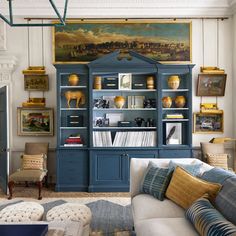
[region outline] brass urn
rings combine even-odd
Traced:
[[[79,76],[76,74],[70,74],[68,78],[69,85],[72,86],[77,86],[79,82]]]
[[[122,96],[116,96],[114,99],[115,106],[120,109],[123,108],[123,107],[125,103],[125,98]]]
[[[165,108],[170,108],[172,104],[172,98],[168,96],[164,97],[162,99],[162,106]]]
[[[186,102],[186,98],[183,96],[177,96],[174,101],[175,102],[175,106],[178,108],[183,108],[185,106]]]

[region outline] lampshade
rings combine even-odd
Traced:
[[[63,13],[63,17],[60,13],[53,0],[48,0],[57,18],[54,19],[57,21],[48,23],[46,22],[43,23],[43,21],[39,23],[14,23],[13,18],[14,17],[13,12],[13,8],[12,4],[13,0],[6,0],[4,1],[8,1],[9,19],[8,19],[0,13],[0,18],[5,21],[8,25],[13,26],[19,27],[23,27],[27,26],[27,27],[31,26],[35,27],[40,26],[40,27],[45,26],[61,26],[65,25],[66,16],[68,3],[69,0],[65,0],[65,3]],[[44,18],[39,18],[42,19]]]

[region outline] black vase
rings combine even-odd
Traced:
[[[138,118],[135,118],[135,121],[138,127],[141,127],[142,125],[142,121],[143,123],[144,119],[140,117],[136,117]]]

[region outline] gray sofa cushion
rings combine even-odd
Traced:
[[[150,219],[144,220],[135,225],[135,230],[137,234],[137,236],[198,236],[198,234],[189,222],[184,218],[156,218],[154,219]]]
[[[132,208],[133,212],[134,220],[135,223],[139,221],[144,219],[159,218],[173,218],[180,217],[184,218],[184,210],[169,199],[164,199],[164,201],[160,201],[152,196],[148,194],[139,194],[132,199]]]
[[[236,176],[228,178],[225,182],[224,181],[223,187],[220,192],[217,196],[215,202],[215,207],[230,221],[234,224],[236,225]]]

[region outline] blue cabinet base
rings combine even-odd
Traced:
[[[65,185],[61,184],[57,184],[55,187],[55,191],[58,192],[73,192],[71,191],[80,192],[88,192],[88,188],[87,186],[85,187],[86,186],[75,185],[63,184]]]
[[[93,186],[90,185],[88,189],[89,192],[129,192],[129,186],[125,185],[126,186],[113,186],[107,185],[101,186],[93,185],[95,186],[91,185]]]

